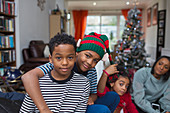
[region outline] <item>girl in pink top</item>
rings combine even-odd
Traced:
[[[103,85],[104,83],[105,87],[103,90],[97,91],[97,95],[100,97],[104,96],[107,93],[111,91],[115,91],[120,97],[120,101],[115,111],[113,112],[116,113],[120,113],[121,110],[123,110],[123,113],[138,113],[138,112],[135,106],[132,102],[130,92],[129,94],[129,90],[131,83],[131,81],[129,76],[125,71],[123,68],[118,68],[119,71],[120,72],[109,76],[105,82],[105,84],[103,80]]]

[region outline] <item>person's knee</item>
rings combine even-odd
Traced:
[[[116,92],[112,91],[106,93],[106,97],[108,97],[114,99],[114,100],[119,102],[120,101],[120,97],[119,96]]]
[[[86,112],[87,113],[111,113],[111,112],[107,106],[98,104],[94,104],[92,105],[88,105]]]
[[[103,105],[101,110],[102,112],[103,113],[111,113],[109,108],[107,106]]]
[[[112,91],[108,92],[107,91],[106,95],[111,96],[119,96],[116,92]]]

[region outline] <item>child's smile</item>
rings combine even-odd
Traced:
[[[80,72],[85,72],[91,69],[92,67],[93,69],[101,58],[100,57],[96,52],[90,50],[86,50],[84,51],[78,52],[77,55],[77,67],[78,67]]]

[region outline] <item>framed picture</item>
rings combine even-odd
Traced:
[[[159,46],[158,51],[161,52],[162,50],[162,46]]]
[[[158,39],[158,43],[159,45],[163,45],[163,37],[159,37]]]
[[[164,27],[164,20],[160,20],[159,23],[159,27],[162,27],[160,28]]]
[[[160,12],[159,13],[159,17],[160,21],[162,18],[163,20],[165,16],[165,12],[163,11],[162,11]]]
[[[158,3],[157,3],[154,5],[153,6],[152,10],[153,8],[153,14],[152,25],[156,25],[157,23],[158,10]]]
[[[160,57],[161,56],[162,48],[164,48],[165,37],[165,33],[166,29],[165,31],[166,26],[165,28],[166,24],[166,10],[159,10],[158,12],[158,16],[157,25],[158,23],[157,30],[157,45],[156,58]]]
[[[150,27],[151,25],[151,8],[148,8],[147,11],[147,27]]]
[[[163,34],[163,29],[159,29],[159,36],[163,36],[164,32]]]

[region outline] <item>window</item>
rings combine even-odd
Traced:
[[[114,46],[117,42],[117,39],[121,39],[122,34],[124,29],[125,21],[124,17],[121,15],[111,15],[105,16],[107,15],[100,16],[94,15],[96,16],[91,15],[89,16],[87,16],[87,24],[85,34],[87,34],[93,31],[94,32],[102,34],[104,34],[109,38],[110,42],[110,47],[113,51],[113,44]]]

